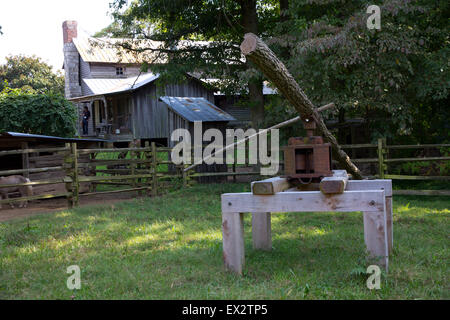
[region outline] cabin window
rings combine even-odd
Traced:
[[[116,75],[123,75],[124,73],[124,68],[122,67],[116,67]]]

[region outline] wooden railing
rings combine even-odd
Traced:
[[[376,148],[377,158],[356,159],[352,159],[353,162],[358,163],[377,163],[378,173],[376,177],[381,179],[404,180],[419,180],[450,181],[450,176],[409,175],[388,174],[388,164],[395,163],[402,163],[422,161],[429,161],[433,162],[438,161],[450,161],[450,156],[430,157],[419,157],[397,158],[388,158],[389,150],[410,149],[420,149],[439,148],[450,147],[450,144],[428,144],[406,145],[387,145],[386,140],[384,139],[378,139],[377,144],[342,145],[342,149]],[[450,190],[394,190],[394,194],[401,195],[450,195]]]
[[[229,172],[205,172],[183,171],[184,166],[175,166],[168,160],[171,148],[157,148],[155,143],[147,143],[145,147],[123,148],[112,148],[78,149],[76,143],[67,143],[64,147],[56,148],[28,149],[0,151],[0,156],[21,155],[32,153],[51,152],[65,156],[62,165],[42,168],[31,168],[0,171],[0,176],[60,171],[64,171],[64,176],[59,178],[44,179],[23,183],[4,185],[0,185],[0,188],[64,184],[64,192],[48,193],[24,197],[5,199],[0,199],[0,204],[15,202],[62,197],[66,197],[69,207],[78,206],[80,197],[125,192],[145,193],[152,196],[165,189],[170,181],[175,181],[181,185],[186,186],[191,185],[197,177],[223,177],[232,176],[235,183],[237,176],[249,175],[260,176],[259,167],[255,166],[256,170],[238,172],[237,168],[242,165],[233,164],[228,166]],[[422,176],[389,174],[387,165],[391,163],[421,161],[446,161],[450,160],[449,156],[435,157],[388,158],[389,150],[400,149],[435,148],[450,147],[450,144],[402,145],[386,145],[385,139],[379,139],[377,144],[342,145],[343,149],[375,149],[377,158],[353,158],[354,163],[377,163],[378,173],[375,177],[380,178],[404,180],[429,180],[450,181],[450,176]],[[410,195],[450,195],[450,190],[395,190],[395,194]],[[87,182],[90,186],[89,192],[80,192],[80,185]],[[79,163],[80,155],[89,155],[90,159],[87,163]],[[97,190],[99,186],[115,186],[114,190]],[[112,156],[104,159],[105,154],[121,154],[121,158]],[[167,165],[167,171],[157,167],[162,165]],[[169,170],[169,165],[176,170]],[[160,157],[161,153],[168,156]],[[283,174],[281,169],[278,174]]]
[[[0,204],[61,197],[66,197],[69,207],[78,206],[80,197],[125,192],[145,192],[149,195],[157,196],[160,183],[166,182],[165,186],[161,185],[161,189],[165,187],[169,181],[178,179],[183,185],[187,186],[191,178],[188,174],[182,174],[182,167],[174,166],[175,172],[158,168],[158,166],[171,164],[169,160],[159,159],[158,155],[171,152],[171,148],[157,148],[155,143],[149,144],[142,148],[112,148],[78,149],[76,143],[67,143],[63,148],[29,149],[0,151],[0,156],[45,152],[56,152],[65,156],[61,166],[42,168],[32,168],[0,171],[0,176],[57,171],[64,171],[64,177],[44,180],[39,180],[23,183],[0,185],[0,188],[14,188],[26,186],[34,186],[54,184],[64,184],[66,192],[60,192],[36,195],[16,198],[0,199]],[[97,191],[98,187],[103,185],[108,186],[128,186],[118,189]],[[122,158],[118,159],[113,156],[108,159],[98,159],[99,155],[114,154],[121,154]],[[90,155],[90,160],[86,163],[79,163],[80,155]],[[84,183],[90,184],[89,192],[80,192],[80,186]],[[126,168],[115,168],[122,165]]]

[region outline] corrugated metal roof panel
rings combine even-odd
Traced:
[[[159,98],[170,107],[174,112],[178,114],[182,117],[191,122],[198,121],[210,122],[221,121],[232,121],[236,119],[230,115],[204,98],[194,97],[176,97],[164,96]]]
[[[144,61],[154,63],[167,63],[167,55],[152,51],[149,50],[138,53],[124,49],[121,45],[131,46],[134,49],[157,48],[164,44],[163,43],[154,41],[146,40],[114,39],[93,38],[80,37],[72,39],[83,60],[87,62],[108,63],[125,63],[138,64],[144,62]]]
[[[137,89],[155,80],[159,77],[159,74],[146,73],[141,75],[123,79],[82,79],[93,93],[93,95],[113,94]]]
[[[87,142],[108,142],[109,140],[102,139],[84,138],[69,138],[53,136],[42,135],[34,134],[23,133],[13,132],[1,132],[0,135],[0,139],[3,138],[14,138],[21,139],[21,138],[28,139],[33,139],[54,140],[70,142],[84,141]]]

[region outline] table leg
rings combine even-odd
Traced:
[[[253,248],[258,249],[270,251],[272,248],[271,225],[271,212],[259,212],[257,213],[252,213],[252,228]]]
[[[393,208],[392,197],[386,197],[386,213],[387,227],[388,247],[388,251],[390,255],[392,253],[393,243]]]
[[[236,212],[226,213],[228,212],[222,212],[222,222],[223,244],[223,256],[225,267],[230,270],[242,275],[242,271],[245,260],[244,239],[244,229],[243,220],[244,214]]]
[[[379,264],[385,267],[386,273],[388,270],[388,246],[386,210],[385,208],[383,211],[368,211],[364,212],[364,236],[367,249],[371,258],[373,258],[377,260]]]

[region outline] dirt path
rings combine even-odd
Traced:
[[[24,218],[38,214],[52,213],[57,211],[68,210],[66,198],[56,198],[54,199],[40,200],[29,202],[27,208],[18,208],[16,202],[14,210],[7,204],[3,204],[3,208],[0,211],[0,222],[6,221],[14,219]],[[128,200],[135,198],[134,194],[128,193],[124,193],[120,194],[115,194],[94,196],[80,197],[80,206],[87,206],[95,204],[108,204]]]

